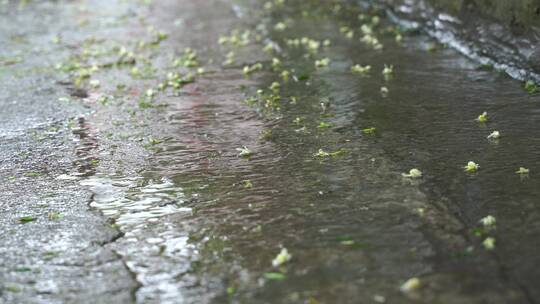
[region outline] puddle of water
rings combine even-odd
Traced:
[[[149,159],[149,165],[137,176],[99,176],[82,182],[96,193],[91,205],[113,219],[125,236],[112,244],[142,285],[136,294],[139,303],[222,303],[228,301],[240,303],[354,303],[361,300],[393,303],[529,303],[536,292],[530,282],[538,282],[536,245],[539,190],[534,174],[523,179],[513,173],[521,165],[535,169],[540,157],[535,148],[539,138],[533,123],[538,120],[537,99],[523,93],[520,84],[494,72],[478,70],[476,65],[448,49],[425,52],[432,41],[420,36],[406,36],[400,45],[393,34],[380,34],[384,50],[376,50],[354,39],[348,39],[339,33],[340,27],[360,28],[359,13],[371,14],[357,6],[338,9],[333,5],[296,2],[258,19],[270,29],[277,21],[292,20],[293,24],[286,32],[270,30],[267,38],[282,44],[283,51],[279,53],[283,66],[298,76],[309,75],[309,80],[282,82],[279,108],[266,104],[250,107],[242,102],[247,96],[255,96],[256,89],[266,89],[279,78],[267,71],[247,81],[238,69],[218,70],[185,87],[180,95],[162,97],[170,106],[159,110],[152,128],[164,140]],[[308,37],[321,41],[332,37],[332,45],[307,58],[295,46],[286,46],[285,39]],[[478,238],[474,232],[480,219],[490,213],[497,218],[497,230]],[[398,287],[410,277],[420,277],[423,288],[416,293],[403,294]],[[293,255],[291,262],[279,268],[272,267],[272,260],[283,246]],[[373,65],[367,77],[349,72],[351,64]],[[478,174],[465,174],[462,167],[471,159],[481,164]],[[411,181],[400,174],[419,167],[425,178]],[[268,58],[248,49],[237,53],[239,59]],[[484,250],[481,243],[489,235],[497,239],[495,251]],[[320,149],[329,152],[346,150],[342,156],[319,158],[314,156]],[[498,142],[488,142],[486,136],[496,128],[505,134]],[[267,272],[280,272],[286,277],[282,282],[265,279]],[[485,110],[492,120],[482,126],[473,120]],[[314,61],[326,57],[331,59],[330,67],[316,69]],[[239,157],[236,149],[245,146],[255,153],[249,158]],[[380,74],[385,64],[395,66],[391,79]],[[242,13],[248,23],[260,16]],[[212,34],[220,23],[207,21]],[[375,126],[375,134],[367,134],[361,130]],[[387,87],[389,92],[381,95],[381,86]],[[303,17],[302,10],[316,13]],[[165,8],[174,15],[174,5]]]

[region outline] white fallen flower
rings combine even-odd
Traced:
[[[314,157],[324,158],[330,156],[330,153],[326,152],[322,149],[319,149],[317,153],[314,154]]]
[[[326,67],[330,64],[330,59],[328,58],[324,58],[320,60],[316,60],[315,63],[315,65],[317,68]]]
[[[364,74],[362,73],[367,73],[371,70],[371,66],[370,65],[362,66],[358,64],[351,66],[351,72],[355,73],[359,73]]]
[[[489,135],[488,134],[487,139],[496,139],[500,138],[500,132],[498,131],[494,131]]]
[[[422,172],[418,169],[414,168],[409,171],[409,174],[403,173],[402,174],[403,177],[417,178],[421,178],[422,176]]]
[[[401,285],[400,290],[401,291],[405,293],[411,292],[420,288],[421,286],[421,282],[419,278],[415,277],[408,279],[406,282]]]
[[[379,44],[379,40],[375,37],[369,34],[365,34],[361,39],[362,42],[367,44],[370,45],[374,46]]]
[[[278,22],[274,27],[275,30],[278,31],[284,31],[287,27],[287,25],[283,22]]]
[[[279,91],[281,87],[281,85],[277,82],[273,82],[269,88],[271,90],[275,92],[279,92]]]
[[[482,243],[485,249],[489,250],[493,250],[495,247],[495,238],[491,237],[487,237]]]
[[[272,263],[273,267],[277,267],[291,260],[292,256],[292,255],[289,254],[287,249],[286,248],[282,248],[279,254],[273,259]]]
[[[480,223],[485,226],[487,227],[491,227],[495,225],[496,223],[496,218],[490,215],[488,215],[480,220]]]
[[[290,72],[286,70],[283,70],[280,75],[281,75],[281,77],[285,82],[289,80],[290,74]]]
[[[479,165],[472,161],[471,162],[470,160],[464,168],[465,171],[468,172],[476,172],[480,167]]]
[[[321,42],[310,39],[307,39],[302,41],[302,43],[306,45],[307,50],[313,53],[317,53],[320,47],[320,43]],[[305,44],[304,42],[305,40]]]
[[[383,75],[391,75],[393,72],[393,65],[388,66],[388,64],[387,66],[385,63],[384,68],[382,72]]]
[[[274,57],[272,60],[272,65],[271,63],[272,68],[276,69],[280,67],[281,65],[282,64],[280,59]]]
[[[243,73],[244,75],[248,75],[254,73],[254,72],[262,70],[263,66],[261,63],[256,63],[251,66],[247,65],[243,67]]]
[[[484,112],[478,116],[476,120],[479,122],[487,122],[488,120],[488,116],[487,112]]]
[[[243,157],[248,157],[252,155],[253,153],[250,149],[245,146],[241,148],[237,148],[235,149],[239,152],[238,156]]]
[[[372,27],[368,26],[370,25],[364,24],[361,27],[361,32],[362,30],[363,34],[367,35],[371,35],[373,32]]]
[[[518,174],[529,174],[529,172],[530,170],[526,168],[522,167],[521,167],[515,172]]]

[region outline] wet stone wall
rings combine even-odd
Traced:
[[[414,1],[406,0],[382,0],[390,15],[404,26],[425,32],[472,59],[483,64],[505,72],[513,78],[523,81],[540,82],[540,0],[502,0],[498,1],[476,0],[418,0]]]
[[[454,14],[459,14],[465,10],[493,18],[509,26],[531,29],[540,26],[540,1],[536,0],[430,0],[429,2],[435,7]]]

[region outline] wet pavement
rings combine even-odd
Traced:
[[[62,80],[54,69],[54,62],[66,55],[50,40],[60,29],[52,22],[58,19],[60,14],[57,5],[45,2],[38,9],[8,4],[0,5],[0,126],[0,177],[2,181],[0,185],[0,303],[83,303],[130,302],[136,285],[122,260],[111,250],[103,246],[121,235],[97,212],[91,211],[88,206],[92,194],[79,186],[78,178],[90,174],[93,170],[94,163],[87,149],[97,143],[86,136],[87,129],[83,117],[92,111],[80,103],[62,99],[66,94],[57,82]]]
[[[470,59],[417,31],[395,25],[381,6],[355,1],[179,1],[91,1],[2,4],[0,43],[11,46],[0,53],[2,162],[2,231],[0,275],[0,302],[15,303],[537,303],[540,276],[538,269],[538,179],[538,95],[527,93],[522,83]],[[293,257],[276,266],[272,262],[284,247]],[[481,165],[477,172],[463,171],[469,160]],[[404,176],[414,167],[423,171],[420,178]],[[530,169],[530,174],[515,174],[519,166]],[[487,122],[474,120],[486,110]],[[502,136],[486,139],[496,129]]]

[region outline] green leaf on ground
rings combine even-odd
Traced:
[[[26,223],[31,222],[36,220],[36,218],[32,216],[22,216],[24,217],[20,217],[19,220],[22,223]]]
[[[15,270],[15,272],[30,272],[32,269],[28,267],[24,266],[20,266],[22,267],[17,267]]]
[[[26,172],[24,175],[27,177],[38,177],[43,175],[42,173],[38,172]]]
[[[276,272],[266,272],[268,273],[264,273],[264,277],[269,280],[283,280],[287,277],[284,274]]]

